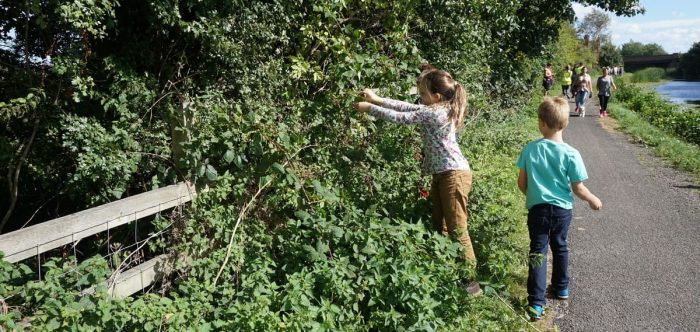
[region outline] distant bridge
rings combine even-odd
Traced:
[[[631,56],[623,58],[625,71],[632,71],[649,67],[658,67],[666,69],[677,68],[680,60],[681,53],[674,53],[672,54],[663,55],[647,56]]]

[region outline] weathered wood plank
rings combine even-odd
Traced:
[[[196,195],[193,187],[187,183],[181,183],[143,193],[39,224],[6,234],[0,235],[0,249],[5,255],[4,260],[11,262],[16,262],[39,254],[66,244],[73,243],[81,239],[98,233],[191,201]]]
[[[122,297],[129,296],[144,289],[165,276],[170,274],[174,267],[174,260],[172,256],[167,254],[162,254],[148,261],[130,269],[119,275],[108,290],[108,294],[114,297]]]

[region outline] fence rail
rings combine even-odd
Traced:
[[[66,244],[74,243],[84,238],[179,205],[191,201],[195,195],[190,185],[183,182],[126,198],[39,224],[6,234],[0,235],[0,251],[5,253],[5,260],[13,263],[39,254]]]
[[[0,235],[0,251],[4,252],[4,260],[13,263],[32,257],[67,244],[75,244],[80,240],[87,237],[131,222],[183,204],[192,201],[196,195],[192,184],[182,182],[177,184],[157,189],[69,215],[9,233]],[[166,255],[162,255],[123,272],[108,286],[111,294],[115,296],[128,296],[143,289],[170,271],[172,264]]]

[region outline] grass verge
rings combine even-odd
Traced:
[[[610,115],[618,121],[618,129],[628,134],[638,141],[650,147],[653,153],[669,161],[675,166],[680,169],[691,173],[696,181],[700,181],[700,147],[683,141],[648,123],[636,113],[618,104],[612,104],[610,107]]]

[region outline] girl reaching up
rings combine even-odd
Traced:
[[[466,93],[462,85],[453,79],[449,73],[436,69],[430,69],[422,72],[417,81],[421,104],[413,104],[381,97],[368,89],[364,89],[359,95],[365,100],[354,105],[357,110],[398,124],[417,125],[420,131],[423,145],[423,160],[422,169],[423,173],[432,175],[431,195],[432,199],[432,217],[435,228],[443,235],[450,235],[462,245],[465,264],[476,266],[476,258],[467,228],[468,210],[467,212],[468,197],[472,183],[472,175],[468,161],[463,155],[457,141],[457,132],[463,126],[466,109]],[[466,287],[469,294],[476,295],[482,293],[479,284],[471,281]]]

